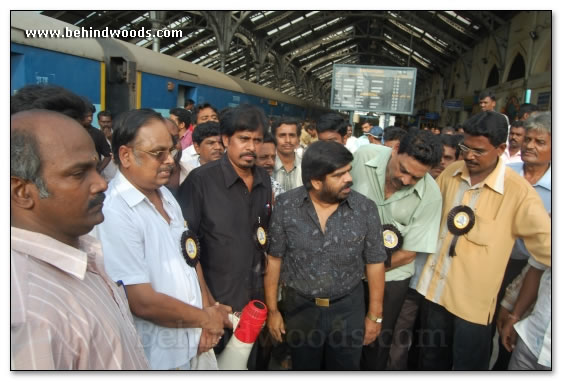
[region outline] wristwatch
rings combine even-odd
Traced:
[[[381,324],[383,320],[383,317],[377,317],[373,315],[369,312],[367,314],[367,318],[372,321],[376,323]]]

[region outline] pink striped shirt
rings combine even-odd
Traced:
[[[100,242],[90,236],[80,237],[80,249],[73,248],[46,235],[11,227],[11,369],[82,369],[97,370],[120,369],[149,369],[148,363],[134,326],[123,289],[117,287],[105,273]]]

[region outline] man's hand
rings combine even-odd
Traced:
[[[206,329],[202,329],[202,331],[199,344],[197,353],[198,355],[200,354],[208,351],[217,345],[217,344],[221,338],[222,337],[211,333],[210,331]]]
[[[279,342],[283,342],[282,334],[285,334],[285,329],[283,319],[279,311],[268,311],[267,325],[270,333],[275,340]]]
[[[370,344],[371,343],[376,340],[376,339],[379,335],[381,331],[381,323],[378,323],[374,322],[367,317],[365,317],[365,329],[363,345],[365,346]]]
[[[206,325],[205,324],[204,329],[208,329],[212,334],[220,336],[223,334],[223,328],[232,328],[232,324],[228,318],[228,314],[232,312],[232,308],[229,306],[218,304],[212,306],[203,308],[204,312],[206,312],[209,318]]]
[[[519,319],[511,315],[509,315],[507,320],[506,320],[501,332],[500,331],[501,342],[507,351],[511,352],[515,347],[516,340],[517,338],[517,334],[514,328],[514,325]]]

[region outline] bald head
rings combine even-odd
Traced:
[[[10,176],[11,190],[11,214],[13,226],[45,234],[70,245],[76,245],[79,235],[84,235],[103,220],[101,208],[107,184],[96,170],[98,159],[93,140],[77,121],[59,113],[45,110],[29,110],[12,115],[11,120]]]

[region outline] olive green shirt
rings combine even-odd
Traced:
[[[386,200],[384,191],[386,167],[391,155],[392,150],[386,146],[370,144],[360,147],[354,154],[353,168],[351,172],[354,184],[352,188],[361,193],[376,203],[382,224],[392,224],[401,232],[404,241],[401,249],[416,252],[435,253],[440,223],[442,200],[439,188],[429,172],[413,186],[399,190]],[[414,261],[386,272],[386,281],[396,281],[403,280],[412,276],[415,270]]]

